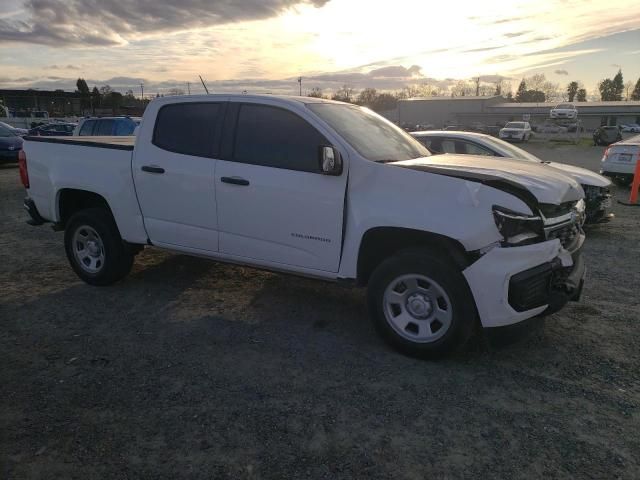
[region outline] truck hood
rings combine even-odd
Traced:
[[[404,161],[392,162],[390,165],[465,179],[470,181],[474,181],[507,191],[521,197],[524,189],[525,197],[529,196],[528,205],[534,200],[539,203],[559,205],[563,203],[583,199],[584,193],[579,183],[569,176],[547,165],[500,157],[492,157],[472,155],[461,155],[445,154]]]
[[[578,167],[561,163],[549,162],[547,166],[561,171],[570,176],[582,185],[586,185],[598,187],[607,187],[611,185],[611,181],[605,177],[582,167]]]

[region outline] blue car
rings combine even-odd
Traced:
[[[73,134],[79,136],[129,136],[134,134],[134,130],[140,123],[140,118],[124,117],[101,117],[99,118],[85,118],[80,121]]]

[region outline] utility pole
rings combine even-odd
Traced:
[[[141,91],[141,97],[144,102],[144,84],[142,83],[140,83]]]
[[[480,96],[479,95],[480,83],[480,77],[477,77],[476,80],[476,97]]]
[[[190,82],[187,82],[187,87],[188,95],[191,95],[190,88]]]
[[[298,77],[299,89],[299,95],[302,96],[302,77],[300,77],[302,76]]]

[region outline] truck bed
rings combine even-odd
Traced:
[[[56,143],[74,145],[79,145],[91,147],[125,150],[133,150],[136,136],[58,136],[26,136],[25,140],[29,141],[49,143]]]

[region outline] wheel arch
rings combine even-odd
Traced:
[[[86,190],[73,188],[62,188],[57,192],[56,199],[56,205],[58,224],[64,228],[72,216],[79,211],[90,208],[104,208],[115,221],[115,218],[108,202],[104,196],[94,192]]]
[[[366,286],[372,273],[381,262],[400,251],[410,248],[417,248],[421,247],[445,256],[450,259],[462,270],[470,264],[470,258],[462,244],[458,241],[446,236],[428,231],[399,227],[375,227],[366,231],[362,237],[358,251],[357,270],[357,284]]]

